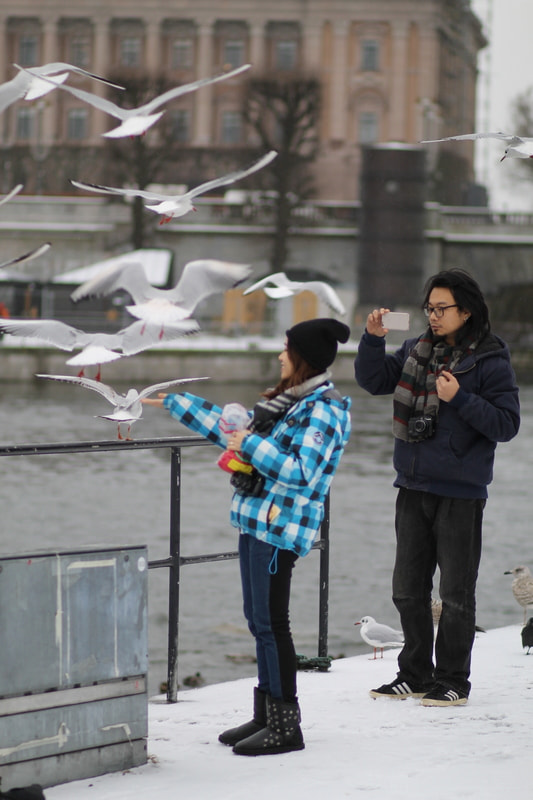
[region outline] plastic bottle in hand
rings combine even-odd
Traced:
[[[222,414],[219,423],[219,428],[220,432],[227,440],[230,434],[236,431],[243,430],[249,425],[249,416],[245,407],[238,403],[230,403],[223,407]],[[242,458],[239,454],[232,450],[225,450],[219,458],[216,464],[222,469],[231,473],[236,471],[240,471],[250,473],[252,470],[252,466]]]

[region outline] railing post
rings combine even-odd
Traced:
[[[328,632],[329,610],[329,536],[330,514],[330,494],[328,493],[325,500],[324,509],[324,516],[321,527],[320,571],[319,600],[319,620],[318,653],[318,657],[327,657],[328,653]]]
[[[170,520],[169,597],[168,648],[167,683],[167,703],[177,703],[178,670],[179,610],[180,574],[180,548],[181,492],[181,449],[172,447],[171,452]]]

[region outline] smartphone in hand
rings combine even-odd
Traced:
[[[383,327],[392,330],[404,331],[409,330],[409,314],[402,312],[388,312],[382,315],[382,323]]]

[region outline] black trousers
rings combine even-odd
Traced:
[[[393,575],[393,601],[400,615],[405,641],[398,658],[399,674],[404,680],[420,685],[439,683],[469,693],[471,685],[469,681],[472,648],[475,634],[475,591],[481,553],[482,521],[485,500],[443,497],[429,493],[400,488],[396,504],[396,558]],[[434,630],[431,609],[431,593],[437,564],[440,570],[439,594],[442,601],[442,611],[434,648]],[[436,651],[433,665],[433,647]]]

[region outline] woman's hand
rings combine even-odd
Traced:
[[[164,408],[163,401],[166,397],[168,393],[159,393],[157,398],[145,398],[141,399],[141,403],[143,404],[155,406]]]
[[[379,309],[375,309],[367,316],[366,330],[369,334],[381,337],[383,337],[388,333],[388,329],[383,327],[382,320],[383,314],[387,313],[391,310],[387,308],[381,308]]]
[[[437,394],[440,400],[448,402],[454,397],[459,389],[459,384],[456,378],[448,371],[443,371],[436,380],[436,384]]]
[[[243,439],[247,436],[249,432],[245,429],[240,431],[235,431],[228,436],[227,448],[230,450],[239,451],[241,447]]]

